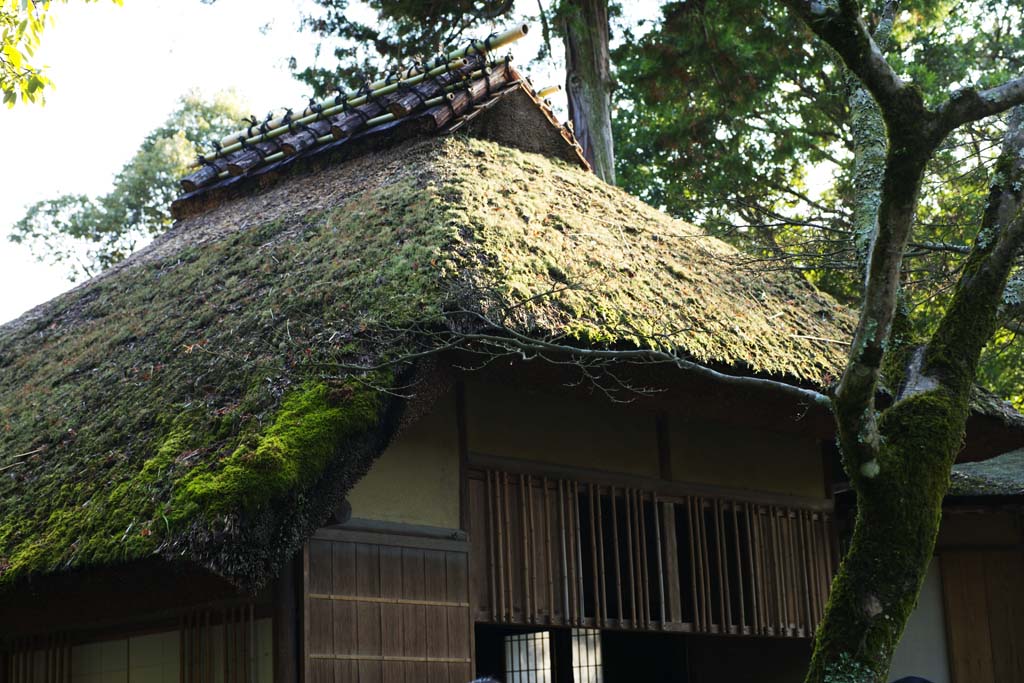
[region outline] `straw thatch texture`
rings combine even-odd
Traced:
[[[949,496],[1024,496],[1024,447],[985,461],[959,464],[953,467]]]
[[[849,313],[794,275],[736,268],[734,249],[643,204],[577,167],[482,140],[452,137],[427,140],[285,180],[259,195],[236,199],[179,222],[169,234],[112,270],[0,329],[0,584],[35,574],[157,555],[190,560],[245,585],[260,585],[294,551],[389,442],[405,402],[379,390],[402,382],[397,365],[365,376],[350,370],[418,351],[437,339],[420,334],[468,324],[452,312],[464,309],[501,317],[517,331],[535,336],[557,334],[570,344],[624,348],[654,344],[731,371],[820,386],[839,374],[853,320]]]

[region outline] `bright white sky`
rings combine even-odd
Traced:
[[[27,248],[6,240],[9,226],[20,218],[27,204],[66,193],[102,194],[148,132],[163,122],[182,93],[195,86],[209,93],[232,86],[259,112],[301,100],[302,88],[288,73],[284,62],[289,55],[310,53],[296,27],[301,0],[258,2],[251,0],[222,0],[207,6],[196,0],[126,0],[122,8],[104,0],[95,4],[55,5],[56,25],[45,32],[35,63],[47,64],[57,89],[48,92],[46,106],[21,105],[0,111],[0,139],[3,145],[0,186],[0,322],[11,318],[70,287],[64,270],[36,263]],[[259,29],[270,21],[272,28],[265,36]]]
[[[0,324],[71,287],[64,269],[37,263],[26,247],[7,241],[8,227],[19,219],[29,203],[67,193],[102,194],[108,191],[113,178],[149,131],[164,122],[180,95],[194,86],[207,93],[234,87],[256,114],[303,103],[307,98],[304,87],[290,76],[285,61],[294,54],[303,64],[312,62],[313,35],[297,31],[303,8],[311,8],[311,0],[219,0],[211,6],[196,0],[126,0],[121,8],[102,0],[94,4],[54,5],[55,26],[46,30],[35,63],[48,65],[57,89],[49,91],[45,107],[20,104],[13,109],[0,108],[0,137],[3,152],[0,158]],[[523,45],[515,51],[521,63],[536,54],[537,45]]]

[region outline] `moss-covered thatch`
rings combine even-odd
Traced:
[[[236,581],[258,585],[288,557],[388,443],[403,403],[378,389],[402,381],[389,370],[354,375],[346,366],[378,364],[430,344],[415,329],[444,330],[451,310],[505,310],[516,330],[530,334],[563,333],[579,344],[622,346],[653,343],[675,348],[700,362],[819,386],[840,372],[852,316],[800,279],[778,272],[750,273],[734,266],[734,249],[631,198],[578,168],[480,140],[451,137],[421,142],[290,179],[251,197],[236,199],[180,222],[169,234],[121,265],[0,329],[0,583],[76,566],[99,565],[156,554],[193,561]]]
[[[959,464],[953,467],[949,496],[1024,496],[1024,447],[985,461]]]

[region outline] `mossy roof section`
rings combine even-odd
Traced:
[[[1024,496],[1024,447],[984,461],[959,464],[953,466],[949,496]]]
[[[564,163],[475,139],[454,137],[427,140],[291,179],[254,196],[233,200],[185,221],[127,262],[0,328],[0,585],[40,574],[155,555],[188,559],[243,585],[258,586],[274,573],[387,445],[405,403],[377,390],[404,379],[385,371],[355,376],[343,367],[378,363],[434,343],[411,328],[445,329],[452,309],[512,310],[512,325],[525,334],[562,334],[590,345],[660,344],[704,363],[819,385],[839,373],[853,317],[802,280],[779,272],[752,273],[734,266],[735,250]]]
[[[970,406],[973,412],[996,420],[1005,426],[1017,430],[1024,429],[1024,415],[1015,409],[1011,403],[1001,398],[990,391],[979,386],[975,385],[972,390],[970,398]]]

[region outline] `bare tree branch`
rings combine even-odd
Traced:
[[[961,125],[1002,113],[1024,102],[1024,75],[992,88],[980,91],[973,88],[962,89],[953,93],[950,98],[936,109],[936,129],[934,134],[942,138]]]
[[[819,0],[784,0],[786,5],[808,26],[837,52],[849,70],[853,72],[877,100],[891,128],[890,118],[909,111],[923,114],[926,110],[920,94],[903,81],[887,62],[860,15],[859,3],[849,0],[841,0],[834,8]],[[890,11],[895,14],[895,6]]]
[[[454,310],[446,313],[453,322],[447,330],[395,330],[399,334],[410,334],[426,337],[432,341],[423,351],[405,354],[373,364],[345,363],[330,363],[330,367],[358,372],[371,372],[404,364],[453,350],[476,352],[486,348],[486,355],[513,355],[528,360],[540,360],[554,364],[566,364],[581,368],[608,367],[624,363],[669,365],[697,376],[705,377],[726,385],[745,389],[768,390],[782,394],[808,405],[830,406],[830,399],[826,394],[776,380],[732,374],[715,370],[683,357],[673,350],[660,344],[658,338],[650,338],[651,348],[609,349],[575,346],[558,341],[558,337],[542,339],[526,334],[476,311]],[[614,381],[622,384],[621,378],[615,377]]]

